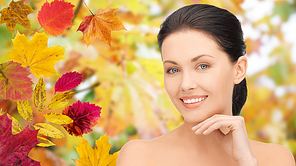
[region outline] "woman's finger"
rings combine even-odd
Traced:
[[[217,122],[218,121],[223,121],[223,120],[227,121],[232,120],[232,117],[223,115],[215,115],[209,118],[197,125],[192,128],[192,130],[196,132],[196,134],[200,134],[204,132],[209,126]]]

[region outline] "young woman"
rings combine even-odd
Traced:
[[[247,60],[244,55],[246,49],[240,23],[235,16],[226,10],[218,8],[214,6],[201,4],[186,6],[176,11],[167,18],[162,25],[158,37],[159,47],[161,51],[164,70],[164,81],[166,90],[175,106],[184,118],[184,123],[174,130],[160,137],[150,140],[133,140],[124,145],[119,154],[117,166],[144,166],[148,165],[155,166],[243,166],[277,166],[281,165],[286,166],[294,166],[295,162],[292,153],[284,147],[279,145],[262,143],[248,139],[244,119],[239,113],[246,100],[247,90],[245,77],[247,66]]]

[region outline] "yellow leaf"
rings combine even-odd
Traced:
[[[33,12],[35,12],[31,7],[30,5],[25,5],[24,2],[26,0],[22,0],[15,2],[12,0],[8,7],[1,10],[0,13],[1,13],[0,26],[2,23],[6,23],[6,27],[7,27],[13,36],[16,24],[17,23],[26,28],[31,29],[30,22],[30,21],[27,17],[27,15]],[[0,6],[2,2],[0,0]]]
[[[37,146],[46,147],[52,146],[56,145],[47,139],[39,136],[37,136],[37,140],[41,143],[37,144]]]
[[[54,96],[54,97],[51,101],[48,107],[48,109],[57,109],[65,107],[69,102],[72,99],[73,95],[77,92],[63,92],[65,93],[60,93]]]
[[[38,133],[41,134],[42,134],[49,137],[58,138],[63,138],[65,137],[63,133],[59,130],[53,126],[49,124],[45,123],[35,123],[37,124],[33,125],[36,130],[39,129],[40,129]]]
[[[49,76],[58,74],[55,69],[54,66],[57,62],[63,59],[64,59],[63,55],[65,51],[65,47],[62,47],[58,45],[56,46],[51,47],[47,47],[47,43],[48,37],[44,34],[46,33],[36,33],[31,41],[28,40],[25,36],[18,33],[17,34],[14,40],[13,38],[14,51],[8,54],[11,60],[18,63],[22,64],[23,67],[28,68],[29,68],[32,73],[38,78],[41,76],[49,77]]]
[[[87,141],[82,138],[81,139],[77,148],[76,149],[80,157],[79,159],[72,159],[76,164],[77,165],[90,166],[94,165],[103,166],[116,166],[117,156],[118,158],[118,152],[117,152],[112,155],[109,154],[110,148],[111,148],[111,144],[109,144],[109,138],[105,135],[100,137],[96,142],[94,149],[92,149],[89,145]]]
[[[60,124],[68,124],[73,123],[73,121],[69,116],[61,114],[55,113],[49,113],[42,115],[49,121],[53,123]]]
[[[0,111],[0,115],[4,115],[6,112],[3,111],[1,107]]]
[[[37,110],[41,112],[45,107],[46,99],[46,90],[45,85],[43,80],[44,79],[40,77],[40,78],[34,90],[34,103]]]
[[[19,113],[26,121],[31,122],[33,118],[33,115],[31,106],[28,101],[17,101],[17,109]]]
[[[9,117],[12,121],[12,134],[16,134],[20,133],[23,129],[22,125],[12,116],[8,114],[7,113],[8,119]]]

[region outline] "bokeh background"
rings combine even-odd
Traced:
[[[55,67],[60,75],[70,71],[77,71],[83,74],[84,82],[76,89],[78,92],[70,104],[78,100],[95,104],[102,107],[101,117],[97,126],[93,128],[94,131],[83,136],[93,146],[95,140],[106,133],[113,145],[110,153],[116,152],[128,141],[134,139],[152,139],[170,131],[183,123],[182,117],[174,107],[165,91],[163,81],[163,70],[156,37],[161,23],[170,13],[185,5],[195,3],[203,3],[212,4],[227,9],[237,16],[241,22],[247,47],[247,56],[249,63],[247,75],[248,90],[248,98],[241,114],[245,119],[249,138],[263,142],[280,144],[288,148],[296,157],[296,21],[296,2],[292,0],[89,0],[85,1],[94,14],[101,8],[118,8],[116,16],[123,21],[127,31],[112,32],[112,48],[98,40],[88,47],[81,41],[83,34],[76,31],[84,16],[91,15],[81,0],[66,0],[75,5],[75,17],[73,21],[74,25],[62,35],[55,37],[49,35],[49,47],[56,45],[66,46],[65,59],[58,62]],[[56,146],[45,148],[36,147],[29,153],[32,158],[42,162],[43,165],[74,165],[73,159],[79,158],[74,147],[78,145],[80,138],[67,134],[65,139],[52,139]],[[0,27],[0,63],[7,62],[9,58],[6,52],[13,52],[12,35],[3,23]],[[17,24],[16,30],[32,39],[30,35],[40,27],[37,18],[37,14],[45,0],[26,0],[25,3],[30,5],[37,12],[27,15],[31,22],[32,30],[25,29]],[[15,116],[24,127],[27,123],[17,114],[16,103],[0,98],[0,108]],[[52,76],[45,80],[47,89],[47,99],[53,98],[53,86],[60,76]],[[45,122],[43,115],[34,109],[34,122]],[[11,0],[0,0],[0,9],[7,7]],[[37,79],[32,76],[36,84]],[[54,112],[61,112],[61,110],[54,110]]]

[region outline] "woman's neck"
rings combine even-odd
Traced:
[[[185,121],[182,125],[177,128],[177,134],[182,137],[178,137],[183,140],[179,140],[182,141],[189,146],[193,146],[201,150],[206,149],[208,150],[213,149],[217,150],[220,146],[213,134],[207,135],[196,135],[194,131],[191,130],[191,128],[197,124],[193,125],[195,124],[188,123]]]

